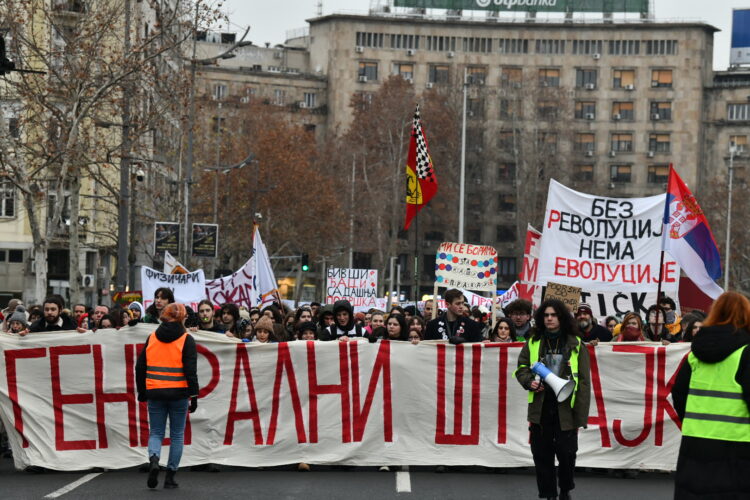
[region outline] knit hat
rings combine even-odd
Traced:
[[[274,324],[272,320],[267,316],[263,315],[256,323],[254,329],[256,331],[260,329],[265,330],[272,334],[274,333]]]
[[[301,332],[308,331],[316,332],[317,331],[317,327],[315,323],[311,321],[301,322],[297,327],[297,331],[301,333]]]
[[[137,310],[141,313],[141,317],[145,316],[144,315],[144,311],[143,306],[140,302],[134,301],[128,305],[128,309],[133,310]]]
[[[6,310],[12,313],[16,311],[18,306],[23,304],[21,300],[14,298],[13,298],[9,300]]]
[[[26,313],[26,309],[22,305],[18,305],[8,319],[8,324],[13,321],[17,321],[21,323],[24,327],[28,326]]]
[[[161,322],[173,322],[182,323],[185,319],[187,315],[187,311],[184,305],[179,303],[170,303],[165,306],[162,311],[160,318]]]
[[[585,303],[580,303],[576,311],[576,315],[582,312],[584,312],[591,316],[593,316],[593,312],[591,307],[589,304]]]

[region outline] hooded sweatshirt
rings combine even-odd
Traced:
[[[353,307],[349,301],[345,300],[340,300],[335,302],[333,307],[334,319],[334,324],[327,329],[331,339],[337,339],[344,336],[353,337],[363,337],[363,328],[360,326],[355,324]],[[342,326],[338,324],[336,317],[339,311],[345,311],[349,312],[349,320],[347,324]]]
[[[197,375],[197,352],[194,338],[188,334],[183,347],[182,356],[183,371],[187,380],[188,388],[171,388],[146,390],[146,351],[148,344],[148,338],[146,341],[136,363],[136,381],[139,401],[153,400],[177,400],[197,396],[199,389]],[[158,340],[165,343],[170,343],[179,339],[186,331],[182,324],[174,322],[164,322],[158,326],[155,333]]]

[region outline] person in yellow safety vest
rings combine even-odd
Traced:
[[[148,443],[149,469],[147,484],[148,488],[154,488],[158,485],[159,463],[162,443],[165,436],[166,423],[168,417],[170,427],[169,436],[171,441],[164,485],[166,489],[179,487],[174,479],[182,455],[185,425],[188,411],[193,414],[197,407],[197,397],[199,389],[197,374],[197,351],[195,342],[192,336],[186,332],[184,325],[187,314],[185,306],[178,303],[170,303],[163,308],[159,319],[161,323],[155,331],[149,335],[136,363],[136,378],[139,401],[147,401],[149,416],[149,439]]]
[[[536,330],[521,350],[515,375],[522,387],[528,391],[528,420],[530,424],[530,441],[540,498],[557,499],[559,486],[559,500],[570,499],[570,491],[575,487],[574,476],[577,448],[577,429],[587,425],[590,400],[590,372],[588,352],[580,337],[572,314],[560,300],[551,299],[543,301],[535,315]],[[541,361],[557,376],[575,381],[576,385],[572,395],[562,402],[558,402],[555,393],[546,383],[537,379],[531,368],[537,361]],[[555,469],[555,456],[560,466]]]
[[[736,292],[724,292],[713,304],[709,314],[691,344],[691,352],[681,366],[672,389],[674,407],[682,423],[682,438],[675,477],[675,500],[705,499],[737,500],[750,498],[750,349],[750,300]]]

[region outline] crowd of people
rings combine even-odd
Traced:
[[[448,340],[454,343],[471,342],[524,342],[534,333],[533,303],[522,299],[515,300],[499,311],[493,326],[491,312],[483,306],[469,307],[461,291],[453,289],[445,293],[445,309],[435,311],[435,300],[426,300],[421,310],[414,305],[394,305],[388,312],[375,309],[356,312],[349,301],[342,300],[326,305],[315,302],[290,309],[282,303],[273,303],[261,308],[248,308],[231,303],[215,304],[206,298],[197,305],[197,312],[187,305],[186,329],[193,332],[201,330],[222,334],[248,342],[270,343],[297,340],[350,340],[360,338],[374,342],[380,339],[408,341],[415,344],[423,340]],[[43,304],[26,308],[18,299],[12,299],[0,314],[2,332],[19,335],[35,332],[75,330],[79,332],[120,329],[140,322],[157,324],[162,310],[168,304],[176,302],[170,288],[159,288],[147,309],[139,302],[116,306],[98,305],[91,308],[79,303],[68,309],[62,297],[55,295],[46,298]],[[692,311],[682,316],[677,315],[675,301],[665,296],[642,315],[635,311],[598,320],[588,304],[580,303],[573,315],[578,332],[584,342],[594,344],[601,342],[651,341],[667,344],[675,342],[692,342],[706,316],[702,311]]]

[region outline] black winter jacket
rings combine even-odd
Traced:
[[[480,342],[483,340],[482,333],[482,327],[476,322],[466,317],[460,317],[453,323],[448,322],[447,313],[445,313],[440,316],[428,322],[426,327],[425,340],[438,340],[443,339],[455,344],[459,344],[465,342]]]
[[[48,332],[63,331],[76,330],[77,326],[74,320],[65,314],[61,314],[59,318],[63,320],[61,325],[55,324],[48,324],[44,317],[34,322],[29,328],[29,332]]]
[[[135,367],[138,396],[138,401],[155,400],[175,400],[184,399],[198,395],[199,388],[197,376],[197,351],[195,341],[191,335],[187,334],[182,353],[183,370],[188,384],[188,388],[171,388],[146,390],[146,349],[149,343],[147,339],[139,356]],[[186,330],[181,323],[169,322],[160,324],[156,330],[157,339],[162,342],[169,343],[179,339]]]

